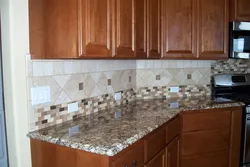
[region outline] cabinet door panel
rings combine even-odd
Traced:
[[[230,2],[230,6],[231,12],[230,10],[231,17],[231,21],[235,20],[244,21],[250,21],[250,1],[248,0],[231,0]]]
[[[82,3],[82,18],[80,26],[82,27],[82,56],[84,57],[95,58],[108,57],[112,54],[110,54],[111,42],[111,17],[110,4],[110,0],[83,0]]]
[[[146,51],[147,53],[147,18],[146,14],[147,10],[147,0],[135,0],[135,14],[136,14],[135,18],[135,22],[136,30],[135,36],[136,44],[135,42],[136,57],[139,58],[146,58],[147,56]]]
[[[198,45],[198,55],[200,59],[218,59],[227,58],[228,48],[228,4],[229,4],[228,0],[198,0]]]
[[[162,18],[164,13],[162,12],[163,0],[147,0],[147,43],[147,54],[149,58],[160,58],[163,54],[163,39],[162,34],[163,36],[162,29],[162,23],[163,19]]]
[[[78,10],[79,0],[30,0],[29,5],[30,12],[29,16],[30,26],[30,51],[32,55],[32,58],[76,58],[79,56],[78,43]]]
[[[114,42],[113,40],[114,47],[112,53],[114,57],[124,58],[135,57],[134,51],[135,35],[135,23],[134,25],[135,18],[134,20],[135,14],[135,10],[134,12],[135,7],[134,0],[115,0],[113,4],[114,6],[114,21],[113,25],[115,29],[115,31],[113,31],[114,35]]]
[[[175,138],[167,147],[166,152],[166,167],[179,167],[179,137]]]
[[[196,58],[196,16],[195,12],[196,6],[196,1],[194,0],[167,0],[166,3],[165,7],[166,11],[165,26],[164,28],[166,32],[165,37],[166,35],[166,51],[165,58],[178,58],[185,59]]]
[[[165,149],[159,153],[151,160],[144,166],[146,167],[165,167]]]

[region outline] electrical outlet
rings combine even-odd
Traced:
[[[78,133],[79,133],[79,128],[80,130],[79,125],[75,126],[74,126],[68,129],[69,135],[70,136],[72,136]]]
[[[46,87],[39,87],[31,88],[31,97],[32,105],[34,105],[46,103],[51,101],[50,87],[48,86],[44,86]]]
[[[121,98],[121,92],[117,92],[116,94],[115,92],[115,100],[120,100]]]
[[[122,117],[121,116],[121,111],[116,111],[115,114],[115,119]]]
[[[175,108],[173,109],[179,108],[179,102],[173,102],[169,104],[169,108]]]
[[[68,113],[77,112],[78,110],[78,103],[76,102],[74,103],[68,104]]]
[[[179,87],[170,87],[170,92],[173,93],[178,93],[179,91]]]

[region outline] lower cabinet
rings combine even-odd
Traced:
[[[179,137],[178,137],[176,138],[167,146],[166,151],[166,163],[165,167],[179,167],[179,140],[180,142]]]
[[[147,167],[166,167],[166,164],[165,166],[166,162],[165,163],[166,159],[165,161],[166,157],[166,154],[165,149],[163,150],[159,153],[151,160],[144,166]]]

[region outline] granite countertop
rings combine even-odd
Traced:
[[[27,135],[31,138],[36,139],[85,151],[109,156],[113,156],[145,136],[183,111],[193,111],[201,109],[218,108],[242,106],[245,104],[237,102],[215,102],[209,97],[195,97],[197,98],[172,99],[137,100],[133,102],[106,110],[101,111],[78,119],[76,120],[67,122],[40,130],[32,132]]]

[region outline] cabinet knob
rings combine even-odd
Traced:
[[[132,167],[136,167],[137,166],[137,162],[138,161],[134,160],[132,166]]]

